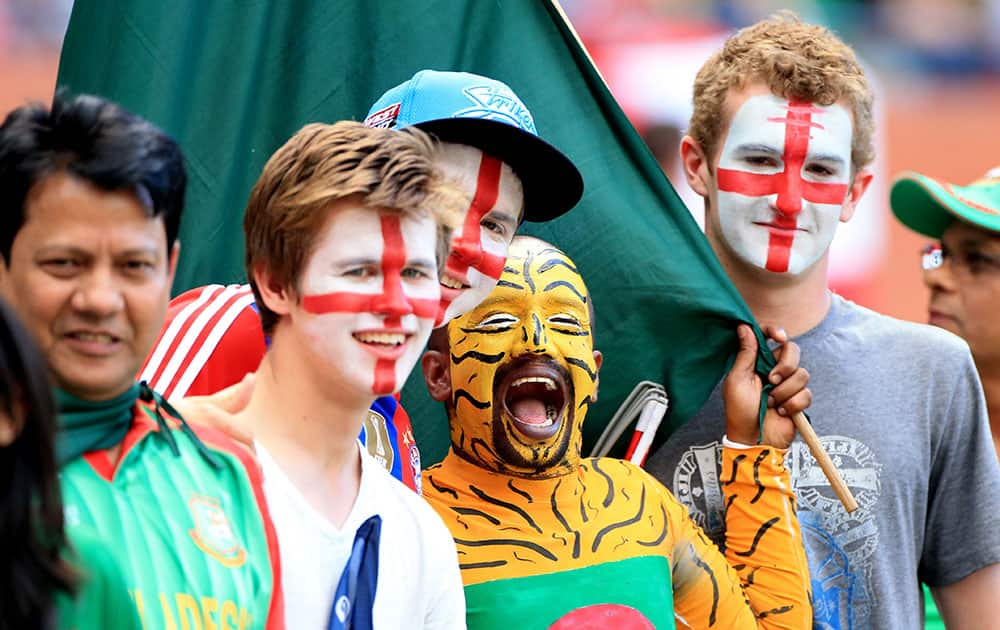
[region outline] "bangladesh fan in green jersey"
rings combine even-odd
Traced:
[[[266,511],[257,467],[244,450],[216,431],[189,426],[157,395],[133,379],[162,324],[179,251],[177,235],[187,179],[178,145],[155,126],[105,100],[85,95],[71,99],[57,95],[50,109],[33,104],[12,111],[0,127],[0,188],[4,209],[0,230],[0,292],[18,313],[46,358],[60,413],[58,451],[67,532],[95,532],[111,546],[145,630],[192,627],[236,629],[282,627],[283,610],[276,539]]]
[[[26,628],[74,630],[88,628],[107,630],[139,630],[139,622],[127,593],[121,573],[107,545],[86,532],[76,532],[69,545],[65,533],[54,449],[55,411],[43,358],[9,307],[0,299],[0,477],[3,489],[0,493],[0,534],[4,541],[0,551],[0,628]]]

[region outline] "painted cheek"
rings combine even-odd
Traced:
[[[485,249],[483,245],[481,221],[495,207],[499,196],[502,161],[484,154],[481,159],[475,192],[460,233],[454,236],[445,271],[451,276],[468,284],[467,274],[470,267],[476,269],[487,276],[498,279],[503,270],[505,259]]]
[[[813,120],[814,114],[824,114],[824,110],[807,103],[789,102],[785,117],[768,117],[766,122],[784,124],[784,134],[783,169],[780,173],[762,174],[733,169],[718,168],[718,190],[754,197],[777,195],[775,205],[777,212],[770,224],[775,228],[770,233],[765,264],[767,270],[780,273],[787,272],[796,235],[797,218],[803,207],[803,200],[819,204],[841,204],[846,197],[848,185],[844,183],[811,182],[803,179],[802,168],[809,149],[810,133],[813,129],[825,129],[822,124]]]
[[[402,328],[402,316],[414,314],[419,318],[433,319],[437,315],[439,300],[432,298],[421,298],[408,295],[403,289],[402,272],[408,258],[398,216],[381,215],[380,220],[383,242],[383,252],[381,261],[383,284],[381,292],[372,294],[347,292],[307,295],[302,300],[303,310],[313,314],[340,313],[370,313],[385,316],[384,326],[387,330],[398,331]],[[394,392],[396,387],[396,359],[380,358],[376,360],[373,393],[383,395]]]

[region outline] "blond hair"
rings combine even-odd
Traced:
[[[278,285],[295,288],[332,203],[354,195],[367,207],[399,213],[404,216],[432,216],[438,224],[437,254],[439,264],[443,263],[452,231],[460,219],[459,209],[465,197],[443,181],[434,164],[437,148],[429,136],[415,128],[392,130],[367,127],[358,122],[343,121],[333,124],[308,124],[299,131],[271,156],[251,192],[244,217],[247,274],[259,308],[264,332],[271,332],[279,317],[264,304],[254,278],[255,269],[264,269]]]
[[[864,73],[851,48],[824,27],[802,23],[792,12],[783,11],[739,31],[727,40],[721,50],[712,55],[699,71],[694,84],[693,111],[688,134],[697,141],[710,160],[715,155],[723,128],[729,119],[724,114],[725,99],[729,93],[755,82],[764,82],[775,95],[788,99],[828,106],[843,100],[853,114],[852,167],[861,168],[872,162],[875,154],[874,146],[873,95]]]

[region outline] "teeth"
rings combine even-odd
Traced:
[[[98,342],[109,343],[113,341],[113,339],[111,335],[100,333],[95,333],[79,332],[74,335],[84,341],[94,341]]]
[[[552,391],[556,390],[556,385],[554,381],[546,377],[523,377],[516,380],[512,383],[511,387],[517,387],[526,383],[540,383],[544,384],[547,390]]]
[[[366,343],[373,343],[398,346],[405,342],[405,335],[397,333],[364,332],[366,333],[356,333],[355,336],[359,341]]]
[[[450,288],[457,289],[461,289],[465,288],[465,284],[462,282],[447,275],[442,275],[440,278],[440,284]]]

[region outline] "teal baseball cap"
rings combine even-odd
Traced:
[[[583,195],[583,179],[577,168],[563,153],[539,137],[531,113],[511,88],[501,81],[470,73],[421,70],[410,79],[388,90],[373,104],[364,122],[371,127],[400,128],[412,125],[435,136],[441,141],[472,146],[508,164],[518,176],[523,186],[525,202],[525,220],[536,222],[552,220],[570,210]]]
[[[989,171],[983,178],[965,186],[958,186],[914,172],[905,172],[896,178],[890,192],[890,203],[893,213],[903,224],[919,233],[939,240],[942,234],[955,219],[961,220],[988,231],[1000,233],[1000,166]]]

